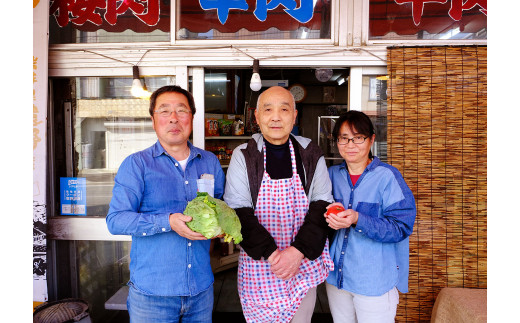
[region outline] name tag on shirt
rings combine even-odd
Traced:
[[[210,174],[202,174],[200,179],[197,179],[197,186],[198,192],[206,192],[212,197],[214,197],[214,175]]]

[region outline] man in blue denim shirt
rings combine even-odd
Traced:
[[[197,181],[202,174],[214,174],[214,196],[219,199],[223,194],[225,177],[219,162],[214,154],[194,147],[188,140],[191,133],[195,108],[192,94],[177,86],[165,86],[154,92],[150,99],[150,114],[158,140],[153,146],[129,156],[122,163],[116,176],[112,199],[106,220],[110,233],[115,234],[132,236],[129,290],[127,304],[131,322],[211,322],[213,302],[213,278],[209,255],[210,241],[200,234],[190,230],[186,224],[192,218],[182,214],[188,202],[196,197]]]

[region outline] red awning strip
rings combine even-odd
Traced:
[[[286,13],[283,6],[268,11],[267,18],[264,22],[258,20],[254,14],[255,5],[257,0],[247,0],[249,7],[248,11],[234,10],[229,11],[228,18],[224,26],[219,22],[216,9],[207,11],[202,10],[198,0],[181,0],[179,22],[181,28],[185,28],[191,32],[204,33],[214,29],[224,33],[236,33],[242,29],[246,29],[253,32],[265,31],[272,27],[282,31],[289,31],[296,30],[301,27],[306,27],[312,30],[319,30],[323,28],[330,28],[330,11],[331,0],[319,0],[315,6],[313,18],[308,23],[301,23]],[[437,34],[457,26],[464,32],[473,33],[487,27],[487,16],[481,12],[481,8],[476,6],[470,10],[464,10],[461,19],[457,21],[448,16],[451,4],[449,0],[446,4],[425,2],[419,26],[415,26],[412,16],[412,2],[400,5],[391,0],[375,0],[370,2],[370,19],[369,26],[370,36],[383,36],[390,32],[394,32],[400,35],[412,35],[424,30],[431,34]],[[156,25],[150,26],[141,21],[129,10],[117,17],[117,24],[111,25],[104,18],[101,24],[97,25],[88,20],[81,25],[74,24],[74,28],[84,31],[95,31],[101,29],[111,32],[121,32],[128,29],[140,33],[148,33],[158,29],[165,32],[170,32],[170,6],[160,1],[160,19]],[[69,3],[71,0],[54,0],[53,6],[57,7],[54,3]],[[98,9],[100,16],[104,17],[104,9]],[[51,15],[55,15],[57,20],[57,11],[52,12],[51,6]]]

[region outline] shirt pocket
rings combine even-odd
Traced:
[[[379,210],[379,203],[378,203],[359,202],[356,209],[357,212],[366,215],[376,218],[378,218],[380,213]]]

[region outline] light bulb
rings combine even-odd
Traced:
[[[261,89],[262,85],[261,79],[259,73],[259,61],[258,59],[254,59],[253,66],[253,72],[250,83],[250,87],[252,91],[258,91]]]
[[[143,91],[140,97],[142,99],[150,99],[152,93],[146,90],[143,90]]]
[[[253,73],[252,76],[250,83],[250,87],[252,91],[258,91],[262,88],[262,84],[261,79],[259,73]]]
[[[143,94],[143,89],[142,84],[140,80],[136,78],[134,78],[132,83],[131,92],[134,97],[141,97]]]

